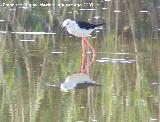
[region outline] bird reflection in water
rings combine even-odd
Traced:
[[[90,79],[89,75],[88,75],[84,73],[76,73],[78,74],[73,74],[68,76],[64,82],[62,83],[60,87],[61,89],[62,90],[66,92],[69,90],[71,90],[75,88],[78,89],[80,89],[92,86],[100,86],[102,85],[98,84],[94,81]]]

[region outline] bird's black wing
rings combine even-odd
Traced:
[[[78,83],[75,88],[78,89],[80,89],[93,86],[103,86],[101,84],[93,83]]]
[[[80,28],[83,28],[89,30],[89,29],[93,29],[98,26],[99,26],[101,25],[97,25],[85,22],[80,21],[76,21]]]

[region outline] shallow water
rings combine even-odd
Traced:
[[[159,21],[159,2],[131,1],[124,0],[120,1],[105,0],[93,2],[89,0],[85,2],[83,1],[62,1],[56,0],[49,8],[47,3],[37,2],[29,4],[25,3],[20,3],[11,7],[10,4],[0,2],[1,9],[0,26],[0,95],[0,122],[78,122],[155,122],[159,122],[159,92],[160,70],[160,58]],[[89,71],[90,78],[102,85],[97,87],[90,87],[82,89],[75,89],[68,92],[62,92],[59,88],[51,86],[61,84],[65,79],[69,75],[80,72],[81,52],[81,39],[67,34],[60,32],[62,23],[65,18],[77,19],[94,23],[99,23],[106,22],[106,25],[94,31],[89,38],[90,41],[97,51],[96,59]],[[88,60],[91,56],[91,52],[89,49],[87,52]]]

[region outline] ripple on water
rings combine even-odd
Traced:
[[[36,40],[31,39],[27,39],[23,40],[23,39],[19,41],[26,42],[34,42]]]
[[[103,58],[95,60],[100,63],[115,63],[126,64],[130,64],[135,62],[136,61],[132,59],[118,58],[112,58],[114,59],[110,58]]]
[[[142,10],[138,12],[142,13],[148,13],[148,11],[144,10]]]
[[[55,54],[61,54],[63,52],[57,51],[53,51],[50,53]]]
[[[55,35],[57,33],[49,32],[10,32],[12,33],[22,35],[20,34],[25,35],[29,35],[27,34],[32,35]],[[7,33],[7,31],[0,31],[0,33]]]
[[[41,34],[39,35],[43,34],[48,35],[53,35],[57,33],[48,32],[50,33],[46,32],[13,32],[11,33],[20,34],[27,34],[25,35],[30,34],[37,35]]]
[[[158,119],[156,118],[151,118],[150,121],[158,121]]]
[[[102,8],[102,10],[105,10],[109,8],[107,8]]]
[[[118,10],[114,10],[114,13],[120,13],[122,11]]]
[[[5,22],[5,20],[1,19],[0,22]]]
[[[94,119],[90,120],[93,122],[97,122],[99,120]]]

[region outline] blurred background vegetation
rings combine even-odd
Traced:
[[[0,3],[0,121],[3,122],[87,122],[95,121],[102,122],[147,122],[154,121],[158,122],[160,117],[159,91],[160,73],[160,27],[159,23],[160,19],[160,0],[78,0],[25,0],[1,0]],[[63,93],[59,89],[45,86],[49,83],[54,84],[60,84],[70,74],[79,72],[81,57],[81,43],[80,39],[64,33],[60,32],[62,22],[67,18],[78,20],[87,21],[93,23],[100,23],[105,22],[106,26],[95,30],[90,38],[91,42],[97,50],[97,59],[90,71],[90,77],[97,82],[102,84],[103,87],[89,88],[67,93]]]

